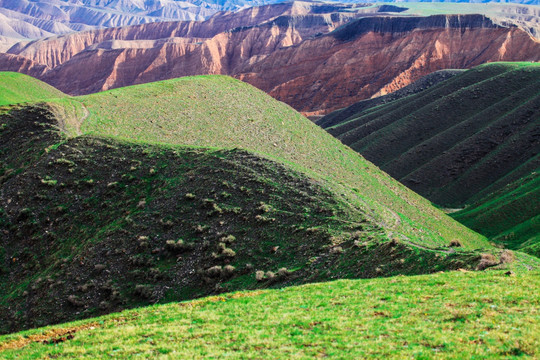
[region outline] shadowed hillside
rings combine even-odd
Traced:
[[[38,106],[15,107],[1,116],[0,155],[2,160],[0,229],[3,233],[0,278],[2,332],[100,314],[153,302],[188,299],[222,291],[288,285],[332,279],[428,273],[447,269],[482,269],[504,263],[505,254],[489,246],[485,239],[449,218],[287,106],[242,82],[223,76],[186,78],[116,90],[79,98],[63,98]]]
[[[376,164],[406,185],[441,206],[458,208],[468,204],[478,203],[455,216],[466,224],[497,241],[515,248],[521,243],[537,237],[539,228],[534,218],[538,215],[539,205],[537,193],[538,189],[535,172],[539,167],[540,135],[540,65],[528,63],[497,63],[480,66],[424,90],[419,93],[384,104],[367,108],[360,103],[323,118],[319,121],[329,132]]]
[[[463,210],[452,214],[452,217],[469,227],[487,236],[495,242],[503,244],[508,248],[521,250],[540,257],[540,179],[538,175],[538,168],[530,174],[511,183],[491,194],[480,199],[470,206]]]

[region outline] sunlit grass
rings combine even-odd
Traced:
[[[446,245],[453,238],[459,238],[465,246],[479,248],[487,244],[481,236],[458,224],[436,209],[427,201],[392,179],[370,163],[285,104],[277,101],[252,86],[226,76],[196,76],[122,88],[71,99],[83,103],[90,114],[81,127],[82,133],[126,139],[148,143],[160,143],[221,148],[242,148],[281,162],[323,183],[336,194],[355,206],[361,208],[386,228],[404,235],[414,242],[432,246]],[[60,105],[67,103],[64,99]]]
[[[53,87],[43,82],[26,75],[14,72],[0,72],[0,106],[22,103],[39,101],[68,96]]]
[[[57,358],[228,358],[303,359],[320,357],[341,358],[489,359],[534,358],[540,354],[540,338],[538,334],[540,323],[540,274],[531,272],[508,276],[500,271],[474,273],[453,272],[411,277],[399,277],[365,280],[346,280],[251,293],[247,292],[230,294],[182,303],[175,303],[138,309],[51,328],[58,329],[92,324],[90,328],[74,333],[73,339],[55,344],[35,342],[18,349],[3,350],[0,355],[4,359]],[[12,346],[17,339],[47,332],[46,328],[0,337],[0,348]]]

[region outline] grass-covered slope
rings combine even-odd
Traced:
[[[517,195],[515,187],[531,177],[540,165],[540,75],[540,65],[528,63],[496,63],[479,66],[413,95],[384,104],[367,108],[355,105],[320,120],[330,133],[365,156],[404,184],[441,206],[457,208],[470,204],[477,204],[455,216],[468,226],[496,240],[514,247],[538,236],[537,221],[532,220],[538,215],[538,181],[532,181]],[[355,106],[360,108],[359,112],[354,111]]]
[[[414,95],[383,105],[371,108],[342,120],[340,124],[330,127],[328,131],[405,184],[438,204],[446,206],[460,206],[485,188],[514,170],[525,171],[522,175],[526,175],[530,170],[517,168],[538,154],[540,144],[537,140],[540,117],[540,65],[528,63],[494,63],[480,66]]]
[[[287,285],[332,279],[426,273],[457,268],[475,269],[504,263],[504,254],[495,249],[471,250],[478,243],[465,241],[462,248],[451,248],[450,242],[459,239],[459,234],[434,247],[439,239],[414,246],[412,241],[398,236],[361,207],[336,194],[332,188],[288,166],[239,149],[217,149],[156,145],[85,135],[68,139],[58,131],[58,118],[46,107],[31,106],[13,110],[1,116],[0,149],[1,168],[0,255],[0,333],[100,314],[152,302],[190,299],[222,291]]]
[[[396,232],[406,237],[412,242],[429,246],[447,245],[450,239],[455,238],[472,247],[481,247],[484,243],[481,237],[458,224],[437,210],[427,201],[404,187],[285,104],[274,100],[263,92],[247,84],[226,76],[202,76],[184,78],[124,88],[76,98],[65,107],[70,107],[75,102],[83,103],[89,114],[81,126],[82,133],[153,143],[162,143],[195,146],[245,149],[280,162],[318,181],[352,206],[362,208],[364,212],[387,230]]]
[[[67,96],[65,94],[51,86],[30,76],[14,72],[0,72],[0,106],[20,103],[40,101],[50,99]]]
[[[176,359],[229,358],[302,359],[322,357],[335,358],[414,359],[533,359],[540,356],[540,341],[537,330],[540,326],[540,277],[537,272],[519,273],[515,276],[506,276],[502,270],[479,273],[442,273],[425,276],[384,278],[365,280],[344,280],[275,290],[240,292],[182,303],[175,303],[132,310],[103,317],[0,337],[0,357],[7,359],[33,358],[80,359],[110,358],[115,359],[150,358]]]
[[[221,291],[288,285],[338,278],[368,277],[423,273],[460,268],[476,269],[496,265],[506,258],[500,251],[490,247],[485,238],[452,220],[287,106],[236,80],[221,76],[188,78],[122,89],[80,98],[62,98],[45,105],[14,107],[0,116],[0,195],[2,207],[0,213],[0,331],[4,332],[95,315],[151,302],[189,299]]]
[[[519,179],[489,195],[463,210],[452,214],[452,217],[471,228],[487,236],[495,242],[500,243],[511,249],[519,249],[540,257],[540,180],[538,169],[529,175]]]

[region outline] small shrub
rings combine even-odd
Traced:
[[[110,303],[106,301],[102,301],[99,303],[99,307],[101,310],[105,310],[109,308],[110,307]]]
[[[174,226],[174,222],[170,219],[161,219],[160,222],[164,228],[170,228]]]
[[[477,266],[477,270],[485,270],[486,268],[494,266],[498,264],[498,262],[494,255],[487,253],[483,253]]]
[[[106,265],[102,264],[96,264],[94,267],[96,271],[100,272],[106,269]]]
[[[47,178],[43,179],[41,179],[41,183],[48,186],[56,186],[58,181],[53,179]]]
[[[147,285],[143,285],[139,284],[140,285],[136,285],[134,292],[136,296],[138,296],[142,298],[148,299],[152,297],[152,290],[151,286]]]
[[[170,240],[166,241],[166,243],[165,248],[169,251],[175,253],[179,253],[191,250],[194,246],[191,244],[185,243],[182,239],[176,240],[178,241]]]
[[[221,266],[215,266],[208,268],[206,271],[206,275],[212,278],[216,278],[221,276],[223,269]]]
[[[278,276],[281,277],[288,277],[290,275],[290,271],[286,268],[280,268],[277,273]]]
[[[264,280],[264,274],[265,276],[264,272],[259,270],[260,271],[256,271],[255,276],[256,280],[259,281],[259,282]]]
[[[451,241],[449,245],[451,247],[460,247],[464,246],[462,244],[459,240],[455,239]]]
[[[265,278],[268,280],[272,280],[276,278],[275,272],[274,274],[272,271],[267,271],[265,275]]]
[[[139,209],[143,209],[146,205],[146,199],[143,199],[139,201],[137,205],[138,210]]]
[[[69,295],[71,296],[68,296],[67,300],[69,304],[75,307],[82,307],[84,304],[84,302],[78,297],[74,295]]]
[[[227,235],[229,236],[223,237],[220,239],[221,241],[227,244],[231,244],[232,243],[236,240],[235,236],[231,235]]]
[[[515,257],[514,253],[510,250],[503,250],[500,256],[500,263],[503,264],[507,264],[512,263],[515,261]]]
[[[258,208],[256,209],[262,213],[266,213],[270,211],[271,211],[272,207],[270,205],[263,203],[265,202],[260,202],[260,204]]]
[[[255,218],[256,221],[262,223],[267,223],[274,222],[275,220],[275,218],[271,218],[264,216],[260,215],[256,215]]]
[[[58,206],[54,209],[56,213],[61,214],[65,213],[67,210],[65,206],[60,205]]]
[[[212,210],[208,212],[208,215],[218,215],[223,213],[223,210],[215,203],[213,203],[211,209]]]
[[[75,166],[75,163],[72,161],[64,158],[60,158],[56,160],[55,159],[55,163],[61,165],[67,165],[69,167]]]
[[[222,255],[228,257],[232,257],[236,256],[236,255],[235,251],[229,248],[226,248],[222,250]]]
[[[223,275],[227,276],[231,276],[234,272],[235,271],[235,267],[231,265],[227,265],[223,267]]]
[[[199,234],[201,234],[205,232],[208,228],[208,226],[204,226],[199,224],[195,226],[194,231]]]
[[[368,242],[357,240],[355,240],[354,243],[355,246],[359,248],[367,247],[368,246]]]
[[[344,250],[343,249],[341,246],[336,246],[338,247],[334,247],[330,249],[330,253],[333,254],[339,254],[343,253]]]

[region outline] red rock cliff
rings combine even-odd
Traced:
[[[189,75],[208,74],[228,74],[250,83],[307,114],[324,113],[375,95],[394,91],[434,71],[447,68],[467,68],[490,61],[540,61],[540,44],[523,31],[515,27],[502,27],[481,15],[445,15],[426,17],[391,16],[387,13],[376,13],[383,8],[366,8],[336,5],[320,5],[305,3],[293,3],[247,9],[238,13],[222,13],[205,22],[160,23],[79,33],[34,42],[24,47],[13,49],[13,55],[0,55],[0,69],[16,70],[29,73],[68,93],[83,94],[129,85]]]

